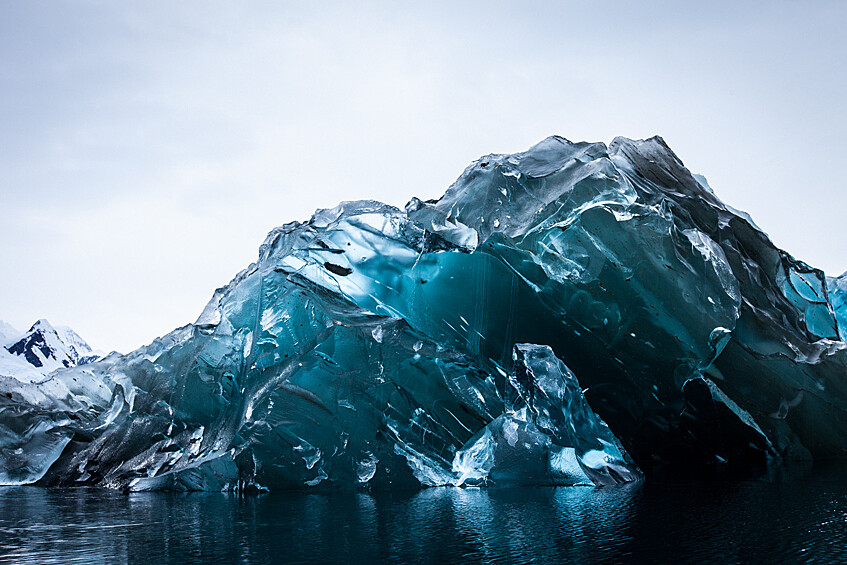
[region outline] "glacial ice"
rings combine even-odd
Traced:
[[[514,372],[508,376],[504,389],[505,412],[485,427],[455,455],[452,470],[459,475],[454,484],[500,484],[517,485],[550,483],[555,484],[587,484],[608,485],[634,481],[640,479],[640,472],[606,425],[588,406],[579,383],[573,374],[549,347],[532,344],[516,344],[513,351]]]
[[[660,138],[639,141],[617,138],[609,146],[550,137],[523,153],[481,157],[436,201],[411,200],[404,211],[375,201],[348,202],[270,231],[257,260],[214,295],[198,320],[126,355],[113,354],[98,362],[56,371],[40,384],[0,376],[0,482],[52,485],[95,485],[132,490],[256,490],[287,488],[379,488],[427,485],[610,484],[635,480],[658,469],[775,463],[781,460],[844,457],[847,451],[847,346],[844,342],[846,285],[778,250],[748,216],[723,204],[703,179],[693,176]]]
[[[847,271],[839,277],[827,277],[827,283],[828,291],[837,321],[841,341],[847,341]]]

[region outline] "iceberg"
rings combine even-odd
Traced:
[[[236,490],[245,492],[289,488],[397,488],[440,485],[615,484],[638,480],[659,469],[778,463],[783,460],[831,458],[847,456],[847,346],[844,342],[844,285],[776,248],[750,217],[722,203],[702,177],[692,175],[661,138],[578,144],[554,136],[519,154],[485,156],[472,163],[438,201],[411,200],[404,210],[373,201],[348,202],[270,231],[256,261],[216,292],[197,320],[131,353],[54,371],[40,383],[0,376],[0,484],[94,485],[127,490]]]
[[[847,272],[838,277],[827,277],[827,286],[832,305],[837,321],[841,341],[847,341]]]
[[[576,377],[549,347],[532,344],[516,344],[513,351],[514,373],[507,378],[504,392],[505,412],[489,424],[455,455],[452,469],[460,476],[454,484],[536,485],[541,484],[569,485],[586,484],[609,485],[638,481],[641,477],[640,472],[608,427],[589,407]]]

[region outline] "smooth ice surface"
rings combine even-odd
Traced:
[[[832,306],[836,316],[839,328],[839,334],[842,341],[847,340],[847,272],[838,277],[827,277],[827,284]]]
[[[690,472],[697,467],[839,457],[847,455],[847,347],[839,334],[844,307],[839,284],[773,246],[748,217],[723,204],[703,179],[694,178],[659,137],[637,142],[619,137],[608,146],[550,137],[522,154],[486,156],[474,162],[438,201],[411,200],[404,211],[373,201],[348,202],[270,231],[257,260],[216,293],[197,321],[129,354],[57,371],[41,383],[0,377],[0,453],[6,481],[58,485],[97,485],[134,490],[203,490],[497,484],[605,484],[631,480],[664,466]]]

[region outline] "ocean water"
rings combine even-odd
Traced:
[[[703,477],[681,480],[651,479],[639,484],[611,488],[429,489],[411,492],[286,492],[249,496],[214,493],[122,493],[93,489],[0,488],[0,563],[29,564],[102,563],[106,564],[265,563],[596,563],[645,562],[656,563],[847,563],[847,466],[785,467],[750,477]]]

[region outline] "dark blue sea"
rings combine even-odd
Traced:
[[[412,492],[309,493],[289,492],[250,496],[210,493],[122,493],[93,489],[48,489],[32,487],[0,488],[0,563],[45,564],[95,563],[156,565],[196,563],[357,563],[641,563],[847,563],[847,466],[786,467],[747,477],[703,477],[680,480],[651,479],[639,484],[614,488],[428,489]]]

